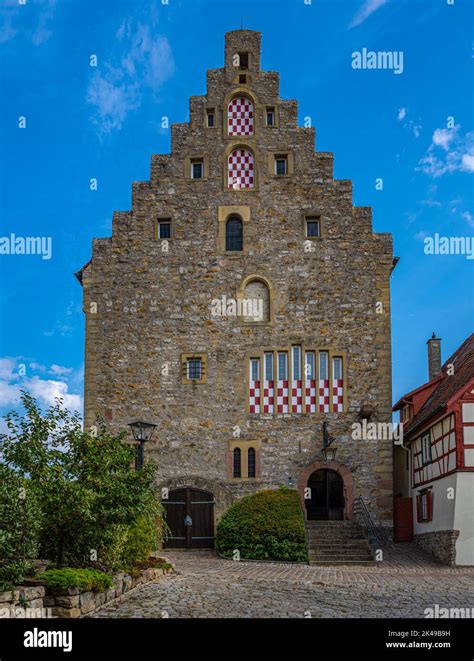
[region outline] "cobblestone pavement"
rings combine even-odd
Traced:
[[[474,568],[450,568],[437,564],[412,544],[402,544],[384,550],[384,562],[369,566],[319,567],[279,563],[238,562],[222,559],[209,551],[168,551],[163,555],[175,565],[176,573],[164,580],[137,588],[124,603],[106,606],[91,616],[105,618],[130,618],[189,617],[193,618],[238,617],[356,617],[390,618],[397,617],[424,617],[424,609],[438,607],[474,608]]]

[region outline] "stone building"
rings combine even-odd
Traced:
[[[299,490],[307,518],[352,519],[355,499],[360,496],[378,525],[392,526],[392,441],[388,439],[354,439],[353,425],[365,417],[373,422],[391,421],[391,341],[389,281],[393,264],[391,235],[373,233],[370,207],[353,207],[351,181],[333,179],[333,153],[315,151],[315,129],[298,126],[298,102],[279,98],[279,74],[260,69],[261,34],[244,29],[225,34],[225,67],[207,71],[207,94],[190,99],[190,123],[172,125],[171,154],[152,155],[150,181],[132,183],[132,210],[113,213],[112,237],[93,240],[92,260],[77,274],[82,284],[86,319],[85,424],[91,426],[100,413],[115,431],[125,430],[132,419],[148,420],[158,425],[145,454],[157,460],[160,486],[166,489],[175,545],[212,545],[213,525],[234,499],[260,489],[288,485]],[[336,459],[322,461],[323,421],[337,448]]]

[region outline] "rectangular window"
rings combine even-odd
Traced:
[[[315,218],[306,218],[306,237],[312,238],[320,236],[320,230],[319,219]]]
[[[238,53],[239,59],[239,65],[240,69],[244,70],[248,69],[249,63],[249,53],[247,52],[240,52]]]
[[[159,221],[158,224],[158,238],[161,239],[166,239],[171,238],[171,222],[169,221]]]
[[[258,358],[252,358],[250,362],[250,380],[255,382],[260,380],[260,359]]]
[[[264,354],[264,372],[265,370],[264,379],[266,381],[273,381],[273,352]]]
[[[338,357],[333,359],[333,379],[336,380],[341,380],[343,379],[342,370],[342,358]]]
[[[207,126],[210,127],[210,128],[215,126],[215,119],[214,110],[208,110],[207,113]]]
[[[286,352],[279,352],[278,355],[278,380],[283,381],[288,380],[288,356]]]
[[[286,175],[287,173],[287,157],[285,156],[276,156],[275,159],[275,174],[279,176]]]
[[[425,465],[431,463],[432,459],[431,448],[431,444],[430,431],[422,436],[421,440],[422,460],[422,464]]]
[[[319,352],[319,380],[329,380],[328,367],[328,352]]]
[[[417,497],[417,518],[418,522],[424,522],[431,521],[433,517],[433,509],[432,490],[427,490],[429,491],[421,492]]]
[[[203,177],[203,161],[201,160],[195,160],[197,161],[192,161],[191,166],[191,178],[194,179],[202,179]]]
[[[294,346],[292,349],[292,361],[293,381],[297,381],[301,380],[301,348],[298,346]]]
[[[200,358],[187,359],[187,376],[188,380],[202,380],[202,359]]]
[[[307,381],[311,380],[315,380],[315,356],[314,352],[305,352],[305,375]]]
[[[266,113],[266,125],[269,126],[274,126],[275,124],[275,113],[274,108],[267,108]]]

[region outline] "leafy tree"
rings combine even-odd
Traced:
[[[0,455],[5,466],[23,478],[28,477],[41,512],[40,553],[44,557],[53,559],[60,568],[66,563],[75,566],[101,564],[105,567],[120,566],[129,530],[137,520],[144,518],[157,524],[157,539],[162,520],[162,511],[153,486],[156,469],[154,462],[147,462],[139,472],[134,469],[134,448],[123,442],[124,433],[116,435],[110,434],[104,422],[98,419],[96,433],[82,430],[79,414],[70,414],[59,400],[45,411],[41,411],[36,400],[26,392],[22,392],[22,402],[26,413],[11,412],[6,417],[9,434],[0,436]]]

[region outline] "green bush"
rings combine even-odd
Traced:
[[[241,558],[293,561],[308,561],[304,521],[298,492],[287,489],[261,491],[237,501],[222,518],[217,528],[216,549],[229,558],[238,550]]]
[[[70,588],[78,588],[85,591],[91,591],[102,592],[111,587],[113,583],[111,577],[103,572],[91,569],[85,569],[66,568],[62,569],[51,569],[44,572],[37,577],[46,583],[48,587],[63,590]]]
[[[21,398],[25,411],[22,415],[14,411],[5,416],[9,433],[0,435],[0,456],[5,469],[30,485],[31,502],[36,502],[40,513],[36,519],[41,523],[39,534],[39,557],[53,560],[58,567],[102,567],[112,569],[141,558],[152,548],[156,548],[163,529],[162,507],[158,500],[155,484],[156,465],[150,460],[138,472],[134,466],[135,449],[123,440],[125,433],[112,434],[104,422],[99,420],[95,429],[84,431],[78,414],[71,415],[59,401],[45,411],[41,410],[36,400],[24,391]],[[1,550],[3,529],[32,530],[32,526],[23,524],[18,518],[18,525],[12,516],[5,526],[0,514],[0,566],[3,555]],[[138,526],[139,531],[137,541],[133,535]],[[18,553],[13,558],[22,558],[24,554]],[[13,502],[18,511],[21,504]]]
[[[36,557],[38,548],[38,540],[40,521],[40,512],[30,480],[24,478],[15,471],[2,463],[0,463],[0,592],[8,590],[13,586],[20,584],[31,569],[31,564],[29,560]]]

